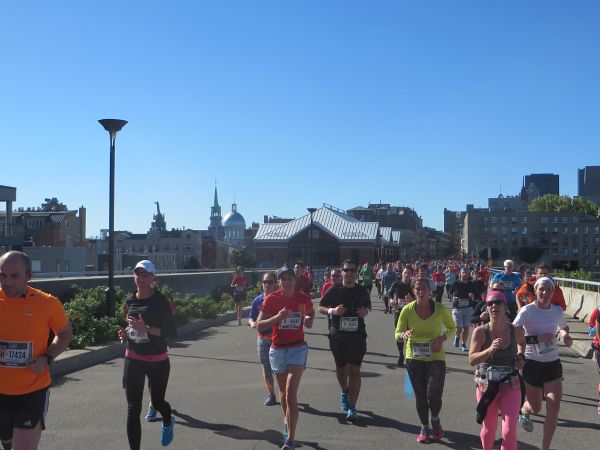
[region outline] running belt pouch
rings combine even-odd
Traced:
[[[486,416],[488,408],[495,398],[499,390],[500,384],[509,379],[513,375],[512,373],[503,377],[497,381],[489,381],[488,386],[484,394],[478,403],[476,410],[476,420],[478,424],[482,423]]]

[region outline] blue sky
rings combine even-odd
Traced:
[[[169,227],[203,229],[208,226],[216,178],[223,215],[229,210],[234,197],[248,225],[266,215],[300,217],[307,207],[328,203],[343,209],[378,201],[415,208],[427,226],[443,229],[443,209],[463,210],[468,202],[485,207],[488,197],[519,192],[524,174],[550,172],[559,174],[561,194],[577,195],[577,168],[599,164],[600,123],[600,2],[594,1],[291,1],[102,1],[4,2],[0,5],[2,174],[0,184],[17,187],[17,206],[39,206],[45,197],[56,197],[71,208],[87,207],[87,234],[92,237],[108,226],[109,136],[96,121],[102,118],[121,118],[130,122],[117,137],[115,228],[147,232],[158,200]]]

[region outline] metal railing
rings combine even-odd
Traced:
[[[579,289],[592,292],[600,292],[600,282],[589,281],[585,280],[573,279],[566,278],[552,277],[555,281],[559,282],[560,287],[565,287]],[[489,271],[493,273],[499,273],[504,270],[494,268],[490,268]]]

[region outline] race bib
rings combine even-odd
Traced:
[[[412,357],[417,358],[428,358],[432,356],[431,343],[427,342],[428,343],[412,343],[411,345],[412,353]]]
[[[486,376],[488,381],[498,381],[505,377],[513,372],[513,368],[509,366],[489,366],[486,371]]]
[[[552,340],[547,342],[539,342],[538,336],[526,336],[526,343],[531,345],[532,350],[534,355],[543,355],[555,351],[556,347],[556,341]]]
[[[145,329],[143,332],[139,332],[132,327],[131,326],[126,328],[128,339],[135,343],[145,343],[149,342],[149,338],[147,333]]]
[[[470,300],[468,299],[459,299],[458,303],[458,307],[461,308],[467,307],[470,306]]]
[[[340,324],[340,329],[344,331],[356,331],[358,328],[358,317],[341,317]]]
[[[287,318],[281,321],[279,327],[281,329],[299,329],[301,325],[302,317],[300,312],[295,312],[290,314]]]
[[[27,362],[31,359],[33,346],[32,342],[22,342],[0,341],[0,366],[16,368],[23,368],[27,366]]]

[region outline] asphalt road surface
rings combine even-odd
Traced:
[[[235,326],[235,321],[185,337],[173,343],[170,350],[171,374],[167,395],[175,414],[175,436],[170,448],[187,449],[275,449],[281,447],[282,412],[279,405],[268,407],[263,405],[266,394],[261,377],[256,348],[255,332],[247,326]],[[300,414],[296,440],[298,449],[412,449],[421,446],[415,441],[419,428],[414,399],[407,398],[404,388],[405,370],[396,367],[397,351],[393,336],[392,316],[383,314],[382,304],[374,297],[374,309],[367,318],[368,350],[362,369],[363,381],[358,407],[359,421],[355,424],[346,423],[339,407],[339,388],[336,381],[333,361],[328,344],[325,318],[319,315],[312,330],[307,330],[306,337],[310,347],[308,362],[299,390]],[[40,449],[128,449],[125,426],[126,406],[122,384],[122,358],[54,379],[46,428]],[[560,418],[552,449],[596,449],[600,428],[600,415],[596,412],[598,375],[594,361],[581,358],[570,349],[561,348],[565,382]],[[438,443],[429,444],[428,448],[480,449],[479,427],[475,420],[475,403],[472,370],[466,357],[447,342],[447,372],[441,419],[446,437]],[[535,426],[533,433],[518,430],[519,449],[530,450],[540,447],[543,416],[532,416]],[[160,422],[148,423],[142,418],[142,449],[160,449]],[[146,391],[144,407],[149,399]]]

